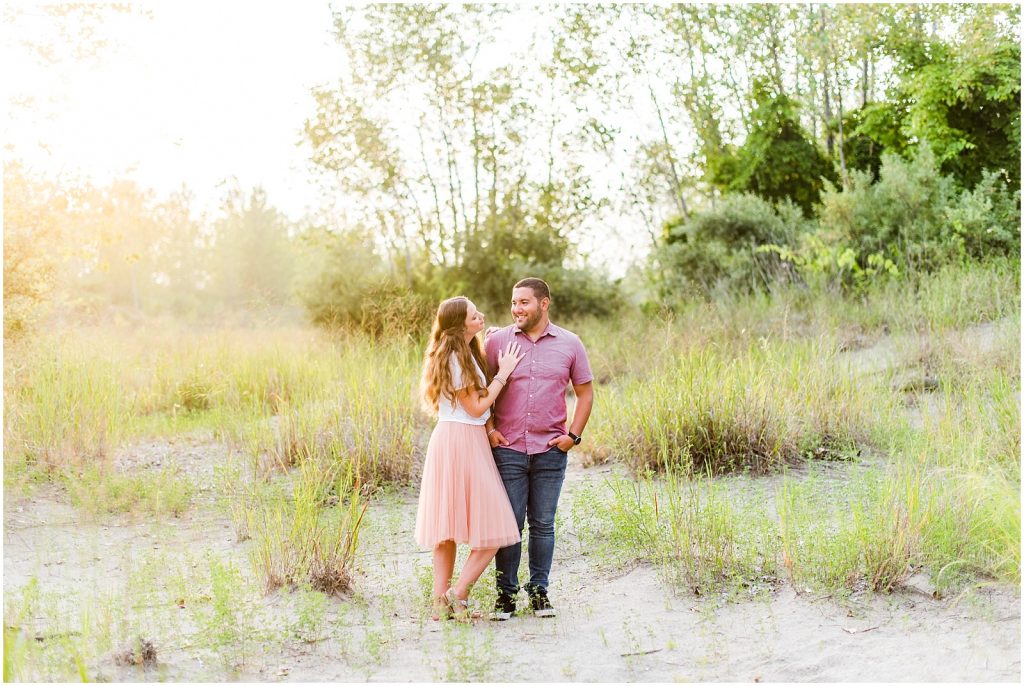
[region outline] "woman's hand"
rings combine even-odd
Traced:
[[[498,362],[498,371],[496,376],[501,378],[501,380],[507,384],[509,376],[516,367],[521,359],[525,356],[525,353],[521,353],[521,347],[517,342],[512,341],[500,356]]]

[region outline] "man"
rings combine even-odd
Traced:
[[[499,353],[513,340],[521,345],[525,356],[510,376],[507,387],[495,402],[487,427],[491,447],[521,533],[526,520],[529,524],[529,581],[522,587],[527,591],[534,615],[552,618],[556,613],[547,595],[550,569],[553,557],[555,512],[567,464],[567,453],[580,442],[593,405],[592,375],[586,352],[578,336],[550,322],[548,312],[551,299],[548,285],[539,278],[526,278],[515,284],[512,295],[513,325],[492,331],[485,341],[487,360],[492,372],[496,370]],[[516,612],[521,542],[499,550],[495,558],[498,592],[492,619],[507,620]],[[566,430],[565,389],[571,381],[577,399],[570,428]]]

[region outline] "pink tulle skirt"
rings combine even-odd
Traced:
[[[423,470],[415,532],[416,543],[423,549],[432,549],[439,543],[449,540],[470,545],[471,549],[505,547],[521,540],[513,512],[499,473],[495,465],[484,426],[445,421],[438,422],[430,438]]]

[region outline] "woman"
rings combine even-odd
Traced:
[[[424,465],[415,532],[416,541],[421,547],[433,550],[433,595],[436,620],[443,613],[464,621],[469,619],[468,598],[471,588],[501,547],[520,541],[519,530],[500,476],[494,463],[484,425],[490,415],[490,409],[512,371],[523,357],[518,344],[510,344],[499,359],[499,370],[492,380],[486,377],[487,367],[479,334],[484,329],[484,315],[466,298],[461,296],[444,300],[438,307],[424,361],[421,389],[425,407],[438,414],[438,422],[431,436]],[[448,587],[454,571],[457,543],[469,544],[471,552],[454,586]]]

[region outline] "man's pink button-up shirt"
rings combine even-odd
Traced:
[[[593,378],[586,352],[580,339],[576,334],[550,323],[536,342],[513,325],[494,332],[486,338],[485,347],[487,361],[492,374],[497,371],[499,354],[514,339],[520,344],[525,355],[510,376],[507,387],[502,391],[492,408],[495,428],[508,440],[510,449],[529,454],[536,454],[549,451],[548,441],[566,434],[567,412],[565,398],[565,391],[569,383],[576,385],[590,382]]]

